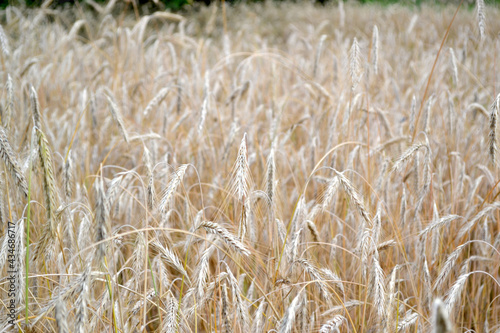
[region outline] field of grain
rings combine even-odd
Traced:
[[[337,3],[324,7],[286,3],[242,4],[222,10],[219,4],[179,14],[126,12],[95,4],[63,9],[26,9],[9,7],[0,13],[0,109],[0,212],[2,236],[0,240],[0,321],[3,331],[30,332],[434,332],[500,332],[500,174],[497,147],[500,77],[500,11],[479,1],[476,7],[457,10],[457,6],[382,7]]]

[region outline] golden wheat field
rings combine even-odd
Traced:
[[[331,3],[323,7],[305,3],[260,3],[221,7],[219,3],[178,13],[117,10],[115,1],[101,6],[91,1],[68,9],[44,6],[38,9],[8,7],[0,12],[0,115],[0,216],[1,220],[0,257],[1,328],[6,332],[354,332],[500,332],[500,178],[497,131],[500,106],[500,10],[480,2],[470,7],[446,6],[362,6],[353,2]]]

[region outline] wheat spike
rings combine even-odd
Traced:
[[[34,127],[41,129],[41,118],[40,109],[37,92],[33,86],[30,87],[30,92],[31,108],[33,115]]]
[[[203,227],[206,231],[215,234],[221,238],[224,242],[235,250],[246,256],[250,256],[250,253],[242,243],[233,235],[229,231],[218,224],[213,222],[207,221],[203,221],[199,227]]]
[[[317,74],[318,65],[323,49],[324,43],[327,37],[327,35],[322,35],[318,44],[315,57],[313,69],[313,78],[315,78]]]
[[[166,309],[167,311],[166,317],[164,320],[164,325],[161,332],[168,333],[176,333],[179,329],[178,325],[179,321],[178,308],[178,304],[177,300],[173,295],[170,289],[167,293]]]
[[[182,164],[172,175],[171,180],[168,185],[163,194],[159,204],[159,208],[160,212],[164,215],[168,212],[175,193],[183,178],[188,166],[187,164]]]
[[[351,90],[354,91],[360,81],[362,73],[361,72],[361,54],[359,46],[356,38],[354,38],[349,54],[349,61],[350,63],[349,72],[351,79]]]
[[[489,154],[492,164],[496,166],[497,162],[496,159],[498,147],[497,149],[497,133],[496,135],[497,128],[498,114],[500,110],[500,94],[498,94],[494,102],[492,103],[490,117],[490,121],[489,144]]]
[[[447,310],[444,303],[439,299],[435,299],[433,307],[433,333],[451,333],[452,331],[451,323],[449,319]]]
[[[452,70],[454,84],[457,85],[458,83],[458,75],[457,62],[454,50],[450,46],[449,50],[450,54],[450,62]]]
[[[75,317],[75,333],[84,333],[86,332],[85,328],[87,323],[87,308],[90,286],[90,266],[89,264],[79,278],[77,289],[75,293],[78,297],[75,303],[76,312]]]
[[[7,134],[2,126],[0,126],[0,157],[3,161],[12,178],[14,179],[19,192],[23,194],[24,198],[28,198],[28,186],[27,181],[21,169],[17,158],[7,138]]]
[[[64,192],[66,199],[66,201],[69,201],[72,196],[73,192],[74,183],[73,170],[73,160],[72,155],[70,150],[66,161],[64,165],[63,172]]]
[[[162,102],[166,97],[170,91],[170,89],[166,87],[162,88],[148,104],[144,110],[142,115],[146,116],[150,113],[152,109],[160,105]]]
[[[373,69],[376,76],[378,73],[378,61],[379,37],[379,33],[377,25],[374,25],[373,29],[372,38],[372,61]]]
[[[124,139],[128,145],[129,141],[128,133],[125,127],[122,116],[117,104],[114,102],[110,96],[106,96],[108,101],[109,107],[112,117],[117,124],[120,131]]]
[[[336,170],[334,170],[338,178],[340,184],[344,190],[353,202],[359,213],[370,227],[372,224],[371,218],[369,213],[361,199],[361,198],[358,192],[354,187],[350,181],[350,180],[345,177],[343,173],[341,173]]]
[[[222,283],[221,294],[221,298],[222,302],[221,313],[224,325],[225,331],[227,333],[231,333],[232,331],[232,326],[230,325],[229,316],[228,309],[229,311],[229,301],[227,293],[227,288],[226,283]]]
[[[239,200],[243,200],[248,196],[249,186],[250,173],[247,159],[246,132],[241,141],[240,147],[238,153],[237,159],[235,164],[234,171],[232,189],[232,193],[234,193]]]
[[[98,243],[96,255],[97,261],[101,261],[106,254],[107,245],[105,239],[108,237],[110,220],[109,211],[109,202],[104,190],[103,178],[99,177],[95,183],[96,198],[95,211],[94,221],[95,229],[95,241]]]
[[[37,257],[42,254],[47,247],[54,242],[55,234],[59,218],[56,213],[59,206],[59,197],[54,177],[53,165],[52,160],[52,155],[45,134],[40,129],[35,127],[35,131],[38,145],[38,152],[40,164],[42,171],[42,176],[45,201],[45,207],[47,219],[41,240],[37,245],[35,257]]]
[[[7,94],[7,102],[6,106],[5,111],[2,115],[2,125],[7,129],[11,128],[10,127],[10,120],[14,111],[14,90],[12,77],[8,73],[7,78],[6,86]]]
[[[55,308],[55,315],[56,321],[58,328],[58,332],[61,333],[68,333],[69,329],[67,321],[67,314],[66,307],[63,300],[59,297],[58,298]]]
[[[288,333],[292,332],[296,317],[296,313],[302,300],[302,296],[304,292],[304,288],[297,293],[297,294],[288,307],[280,323],[278,331],[280,333]]]
[[[10,55],[10,50],[8,40],[2,25],[0,25],[0,48],[5,58],[8,58]]]
[[[484,0],[476,0],[477,8],[476,6],[477,12],[477,16],[478,24],[480,35],[480,39],[484,41],[485,33],[485,14],[484,9],[485,5],[484,4]]]

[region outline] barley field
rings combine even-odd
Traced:
[[[6,332],[368,332],[500,332],[500,178],[497,131],[500,104],[500,10],[480,2],[469,7],[454,5],[411,7],[331,3],[323,7],[305,3],[260,3],[221,7],[220,2],[179,13],[117,10],[115,0],[104,6],[90,1],[72,8],[43,7],[36,9],[8,7],[0,12],[0,110],[0,230],[0,328]]]

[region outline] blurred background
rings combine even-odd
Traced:
[[[228,0],[224,1],[218,0],[114,0],[116,3],[116,10],[138,9],[147,13],[148,12],[159,10],[171,10],[173,11],[186,10],[215,2],[225,2],[229,4],[262,2],[267,1],[272,1],[285,2],[288,0]],[[67,0],[0,0],[0,8],[4,8],[9,5],[32,7],[46,6],[47,7],[60,7],[77,5],[78,6],[87,6],[92,7],[96,4],[101,4],[108,3],[110,0],[79,0],[77,1]],[[431,4],[459,4],[460,0],[362,0],[349,0],[344,3],[374,3],[382,5],[388,5],[398,3],[404,5],[414,5],[418,6],[424,3]],[[339,0],[308,0],[304,1],[296,0],[294,1],[287,1],[296,3],[305,2],[311,2],[319,5],[331,3],[336,4]],[[475,2],[474,0],[464,0],[464,4],[468,5],[472,8]],[[500,0],[486,0],[486,4],[500,4]]]

